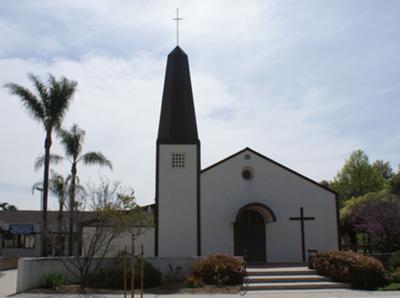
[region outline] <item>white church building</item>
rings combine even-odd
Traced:
[[[305,262],[310,252],[336,250],[340,247],[337,197],[333,191],[249,148],[244,149],[204,169],[201,169],[201,148],[197,127],[191,84],[188,57],[178,45],[168,56],[156,150],[156,200],[154,208],[155,219],[154,244],[154,255],[162,257],[189,257],[220,253],[242,256],[249,262],[272,263],[296,263]]]
[[[204,169],[201,169],[201,148],[197,130],[196,118],[187,55],[177,46],[168,56],[156,150],[156,163],[155,204],[143,208],[154,214],[155,226],[150,228],[139,228],[140,234],[134,243],[137,252],[143,244],[145,257],[193,257],[219,253],[242,256],[249,262],[268,263],[301,263],[306,261],[311,252],[334,250],[341,248],[338,225],[338,208],[336,194],[329,189],[249,148],[244,149]],[[18,215],[5,211],[0,213],[0,255],[5,256],[28,256],[32,257],[40,255],[40,213],[29,211],[15,211]],[[110,255],[132,245],[131,236],[123,234],[115,241]],[[22,229],[22,234],[14,231]]]

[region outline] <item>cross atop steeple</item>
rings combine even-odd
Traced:
[[[179,45],[179,21],[183,20],[183,19],[179,17],[179,8],[177,8],[177,14],[176,18],[173,18],[174,21],[176,21],[177,27],[177,45]]]

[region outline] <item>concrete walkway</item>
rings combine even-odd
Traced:
[[[372,298],[377,297],[396,298],[400,298],[400,291],[375,292],[369,291],[361,291],[342,289],[337,290],[308,290],[296,291],[292,290],[288,291],[257,291],[244,294],[245,297],[254,298]],[[91,297],[96,298],[119,298],[124,296],[122,295],[55,295],[33,294],[20,294],[12,297],[25,298],[48,298],[52,297],[77,298],[87,298]],[[175,294],[171,295],[160,295],[146,294],[143,298],[185,298],[183,296],[201,298],[208,298],[211,296],[214,298],[240,298],[242,295],[223,294],[207,295]],[[135,297],[139,297],[141,296],[136,294]]]
[[[15,293],[16,289],[17,274],[17,270],[15,269],[11,269],[13,270],[8,270],[0,271],[0,297],[2,298]]]

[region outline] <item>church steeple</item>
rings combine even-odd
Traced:
[[[156,196],[155,219],[155,255],[165,257],[191,257],[201,255],[200,192],[200,143],[198,136],[188,61],[187,56],[178,45],[168,56],[157,142],[156,161]],[[179,216],[175,215],[177,210],[181,211]]]
[[[168,56],[166,72],[164,86],[160,119],[157,142],[159,144],[199,144],[192,90],[189,67],[188,57],[178,45]]]

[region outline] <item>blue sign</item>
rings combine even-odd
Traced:
[[[9,226],[9,230],[11,234],[18,235],[26,235],[33,234],[34,225],[30,224],[10,224]]]

